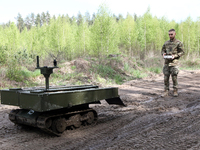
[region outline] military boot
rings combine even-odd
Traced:
[[[164,97],[169,96],[169,90],[165,90],[162,96]]]
[[[173,94],[174,97],[177,97],[178,95],[178,89],[174,89]]]

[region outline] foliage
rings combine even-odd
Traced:
[[[101,76],[105,78],[112,78],[114,76],[115,72],[115,70],[112,70],[114,69],[109,66],[100,64],[98,65],[93,65],[93,68],[95,71],[96,72]]]
[[[32,13],[24,19],[19,12],[16,18],[18,23],[10,22],[0,25],[0,65],[9,65],[6,71],[6,75],[9,79],[17,81],[23,81],[27,78],[38,76],[39,72],[32,72],[26,69],[26,66],[34,62],[38,54],[42,60],[49,60],[50,57],[58,60],[58,62],[63,62],[80,57],[85,57],[89,58],[94,62],[90,71],[95,72],[97,80],[104,82],[113,80],[120,85],[127,77],[120,72],[121,70],[135,78],[141,78],[147,76],[147,72],[161,73],[162,71],[161,67],[162,61],[160,55],[161,48],[164,42],[169,40],[168,33],[169,29],[174,28],[177,34],[176,38],[183,42],[185,51],[186,53],[183,65],[195,68],[200,64],[199,60],[193,58],[200,57],[200,16],[195,22],[189,17],[185,20],[179,23],[167,20],[165,17],[159,18],[152,16],[149,7],[144,14],[140,16],[128,14],[124,19],[122,15],[116,16],[114,15],[105,4],[101,4],[98,9],[92,16],[87,12],[83,15],[79,12],[76,18],[75,16],[69,17],[68,15],[50,16],[49,12],[38,14]],[[74,78],[81,79],[82,74],[80,73],[74,72],[65,76],[61,75],[52,75],[53,78],[65,78],[66,80],[70,80]],[[132,60],[125,61],[121,58],[128,55]],[[120,65],[122,67],[117,71],[115,64]],[[71,69],[76,70],[76,66],[72,66]],[[118,57],[114,57],[108,58],[109,55],[116,56]],[[106,57],[109,63],[104,63]],[[151,52],[153,52],[153,56],[150,56]],[[81,83],[82,81],[77,82]]]
[[[118,50],[118,39],[117,32],[118,34],[116,22],[115,22],[113,17],[112,19],[112,16],[107,7],[102,4],[103,5],[100,5],[98,12],[95,18],[95,20],[92,26],[91,27],[91,48],[93,51],[91,52],[90,50],[90,53],[91,55],[101,57],[109,54],[114,52],[115,54]]]
[[[122,75],[116,74],[114,77],[116,85],[117,84],[122,84],[124,80],[124,77],[120,76]]]
[[[162,68],[160,67],[151,67],[146,69],[149,70],[149,71],[154,73],[159,74],[162,72]]]
[[[95,56],[99,58],[102,58],[111,54],[118,54],[119,52],[131,56],[139,55],[141,60],[145,60],[146,54],[150,51],[154,51],[160,54],[160,50],[164,42],[169,39],[168,36],[168,30],[172,28],[176,29],[177,39],[180,39],[183,43],[187,58],[194,52],[198,52],[198,56],[200,53],[200,18],[195,23],[189,16],[185,21],[178,23],[168,20],[164,17],[160,18],[160,19],[150,13],[150,8],[141,16],[127,14],[126,19],[119,15],[118,17],[113,14],[105,4],[101,4],[96,14],[93,14],[92,19],[87,11],[83,16],[79,11],[77,17],[72,16],[71,18],[67,15],[60,15],[56,18],[55,16],[51,17],[49,12],[38,14],[36,15],[32,13],[24,19],[19,12],[17,18],[17,24],[9,22],[9,23],[0,26],[0,62],[5,63],[20,51],[26,50],[27,60],[26,62],[33,60],[38,54],[41,58],[45,58],[51,56],[60,61],[66,60],[71,60],[78,57],[89,56]],[[8,59],[5,61],[5,55]]]
[[[11,61],[13,62],[10,62],[10,68],[9,66],[6,72],[6,77],[10,79],[10,80],[14,80],[18,82],[22,82],[23,81],[23,77],[21,75],[21,69],[19,65],[16,65],[15,61]]]
[[[7,67],[6,73],[6,77],[10,79],[11,80],[13,80],[19,82],[23,82],[21,81],[25,82],[28,79],[32,77],[36,77],[36,76],[40,75],[40,71],[38,70],[33,71],[35,72],[30,71],[26,68],[18,65],[16,62],[16,60],[12,60],[14,61],[9,62],[9,67]]]
[[[4,46],[0,47],[0,64],[4,64],[6,61],[7,52],[6,51],[6,47],[2,47]]]
[[[142,71],[133,69],[132,71],[131,69],[132,76],[135,78],[143,78],[149,76],[147,74]]]

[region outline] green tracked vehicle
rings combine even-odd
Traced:
[[[53,73],[53,69],[58,68],[57,63],[54,59],[54,67],[46,67],[48,66],[40,67],[39,64],[39,58],[37,55],[37,65],[36,69],[40,69],[42,75],[44,75],[46,87],[18,88],[13,88],[9,89],[1,90],[1,104],[8,105],[19,106],[20,109],[11,110],[9,114],[9,118],[13,123],[18,124],[22,124],[40,128],[41,129],[48,133],[59,136],[68,128],[77,128],[83,125],[91,124],[97,122],[97,112],[93,109],[89,107],[89,104],[100,104],[100,100],[106,100],[108,104],[114,104],[118,105],[125,106],[121,100],[118,94],[118,88],[100,88],[97,86],[92,85],[70,86],[49,86],[49,76]]]

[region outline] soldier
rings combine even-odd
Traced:
[[[169,36],[170,40],[165,42],[162,48],[161,54],[165,60],[164,67],[163,66],[164,82],[165,87],[164,90],[164,95],[162,96],[168,96],[169,94],[169,79],[170,75],[171,75],[173,83],[173,87],[174,91],[173,92],[173,96],[178,96],[178,87],[177,76],[179,72],[178,67],[178,61],[181,56],[184,55],[183,46],[183,45],[180,41],[175,38],[176,33],[174,29],[170,29],[168,33],[169,33]]]

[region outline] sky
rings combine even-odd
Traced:
[[[147,10],[149,6],[150,12],[153,16],[157,16],[158,18],[165,17],[170,21],[174,20],[177,22],[185,21],[190,15],[193,21],[196,21],[199,16],[200,18],[200,0],[191,0],[187,1],[181,0],[168,0],[164,1],[160,0],[0,0],[0,24],[10,21],[16,22],[16,18],[19,12],[24,19],[33,12],[36,16],[39,12],[40,15],[43,12],[49,12],[51,16],[58,16],[59,14],[64,15],[68,14],[70,17],[75,16],[76,17],[79,12],[84,16],[87,11],[91,15],[98,12],[98,9],[101,4],[104,3],[107,5],[111,13],[117,15],[122,14],[125,18],[128,13],[132,15],[135,14],[141,17]]]

